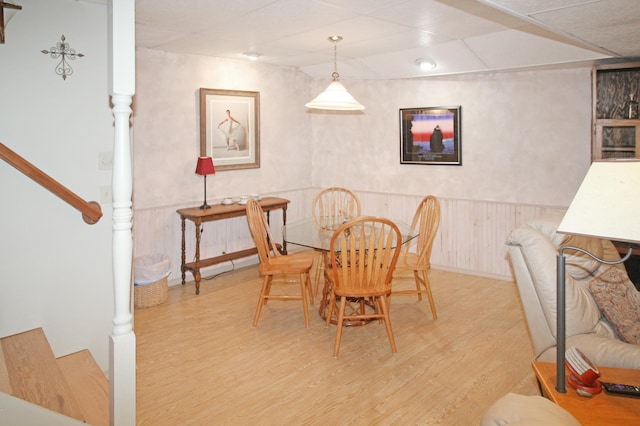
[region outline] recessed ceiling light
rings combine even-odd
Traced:
[[[249,59],[254,61],[258,59],[261,55],[262,56],[260,53],[256,52],[246,52],[242,54],[247,57]]]
[[[427,71],[436,68],[436,64],[433,60],[425,58],[421,58],[423,59],[417,59],[416,62],[417,66],[418,66],[423,70]]]

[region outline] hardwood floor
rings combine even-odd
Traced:
[[[418,302],[416,296],[393,296],[390,315],[399,353],[392,355],[384,327],[376,322],[360,327],[350,327],[344,331],[339,359],[332,357],[336,326],[327,329],[317,312],[318,300],[311,308],[311,326],[305,329],[300,301],[271,302],[264,307],[258,327],[251,326],[261,282],[254,266],[202,281],[200,296],[195,296],[193,283],[169,288],[169,299],[164,305],[135,311],[135,331],[137,338],[137,421],[138,425],[289,424],[372,425],[409,424],[477,425],[488,406],[508,392],[532,395],[540,394],[530,364],[533,354],[515,283],[435,270],[430,273],[439,319],[432,321],[428,300]]]

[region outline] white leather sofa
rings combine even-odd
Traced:
[[[513,230],[507,240],[508,251],[519,291],[535,353],[535,359],[541,361],[556,362],[556,275],[558,247],[571,243],[601,254],[607,260],[620,259],[619,254],[610,241],[581,237],[570,237],[580,240],[567,240],[567,236],[555,232],[563,216],[554,215],[534,220]],[[566,347],[576,346],[596,365],[623,368],[640,369],[640,344],[626,343],[616,328],[604,316],[589,288],[595,280],[603,280],[603,292],[607,292],[607,274],[616,274],[631,285],[623,265],[613,267],[576,255],[569,254],[565,251],[567,258],[566,299]],[[631,311],[640,314],[640,304],[631,306]],[[631,294],[633,301],[640,300],[636,294]],[[635,323],[640,316],[634,316],[631,322]]]

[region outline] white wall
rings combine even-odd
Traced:
[[[98,171],[98,153],[113,151],[113,129],[107,82],[107,6],[69,0],[21,0],[22,8],[8,25],[5,44],[0,46],[0,141],[87,201],[100,201],[100,187],[111,185],[111,171]],[[96,225],[88,225],[83,221],[80,213],[4,162],[0,160],[0,200],[0,256],[1,262],[0,335],[7,335],[42,326],[56,355],[62,355],[86,348],[90,350],[103,369],[108,368],[108,340],[112,325],[113,301],[111,258],[111,204],[101,204],[104,216]],[[63,33],[70,46],[86,56],[70,62],[75,73],[64,80],[54,72],[58,61],[40,52],[56,45]]]

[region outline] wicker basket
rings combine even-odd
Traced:
[[[138,285],[134,286],[134,306],[137,308],[146,308],[155,306],[165,302],[168,297],[168,291],[167,276],[150,284]]]

